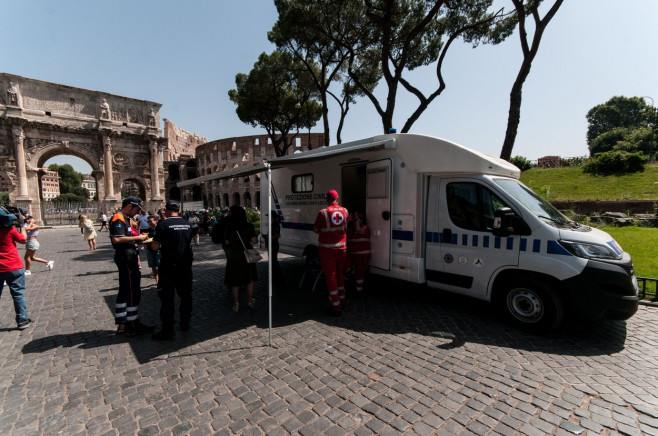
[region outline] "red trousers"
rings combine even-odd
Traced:
[[[370,260],[370,254],[362,255],[356,255],[352,254],[347,256],[347,260],[345,264],[345,269],[349,268],[350,266],[354,265],[355,277],[355,286],[356,290],[359,294],[363,292],[364,280],[365,273]]]
[[[346,249],[336,249],[319,247],[319,254],[323,272],[325,276],[329,293],[329,297],[333,310],[339,312],[342,310],[342,303],[345,298],[345,293],[343,273],[346,256]]]

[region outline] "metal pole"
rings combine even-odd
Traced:
[[[271,168],[269,162],[264,162],[266,169],[266,173],[268,188],[268,201],[267,216],[269,217],[268,222],[268,288],[269,334],[268,345],[272,347],[272,218],[271,213],[272,209],[271,204],[272,195],[271,172]]]

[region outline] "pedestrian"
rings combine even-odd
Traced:
[[[141,274],[138,262],[138,253],[135,244],[147,239],[147,235],[134,231],[131,225],[132,217],[142,210],[143,201],[135,196],[128,196],[123,200],[121,209],[116,212],[110,220],[109,227],[111,241],[115,251],[114,260],[119,272],[119,289],[115,304],[115,322],[117,327],[116,334],[124,333],[128,336],[134,336],[139,334],[150,333],[154,330],[153,327],[141,323],[138,310],[141,297]]]
[[[88,219],[88,217],[84,215],[79,215],[79,226],[83,232],[83,239],[88,242],[89,250],[92,251],[96,249],[96,240],[97,234],[94,228],[92,221]]]
[[[157,288],[157,286],[159,279],[158,271],[160,262],[160,250],[154,250],[152,242],[155,234],[156,227],[158,223],[159,219],[158,215],[149,215],[148,220],[149,225],[150,229],[147,235],[148,237],[145,242],[146,246],[146,252],[147,262],[152,271]]]
[[[362,295],[364,287],[364,279],[366,270],[371,257],[370,244],[370,231],[365,221],[365,216],[359,212],[351,214],[347,229],[347,261],[345,267],[347,270],[350,266],[354,266],[355,288],[358,295]]]
[[[142,234],[148,234],[150,230],[150,227],[148,221],[151,212],[143,211],[135,218],[137,218],[139,233]]]
[[[319,211],[314,224],[314,232],[318,234],[318,251],[323,271],[327,284],[331,306],[329,314],[333,316],[341,316],[345,300],[345,293],[343,273],[346,254],[346,240],[347,220],[349,216],[347,209],[338,205],[338,193],[334,190],[329,190],[326,195],[327,207]]]
[[[103,230],[104,227],[108,232],[109,230],[109,228],[107,226],[107,216],[104,211],[102,211],[100,217],[100,221],[101,225],[99,231],[99,232]]]
[[[226,229],[230,220],[230,209],[226,208],[224,212],[221,215],[216,225],[214,225],[211,235],[211,239],[213,243],[220,243],[223,250],[226,258],[228,259],[229,253],[229,247],[226,243]]]
[[[158,296],[161,302],[160,317],[162,328],[152,336],[152,340],[168,340],[174,337],[175,310],[174,303],[174,292],[178,294],[180,301],[179,311],[180,321],[179,328],[183,331],[189,330],[192,310],[192,268],[193,256],[191,246],[192,232],[190,224],[179,216],[181,208],[180,204],[171,200],[166,203],[166,218],[157,224],[152,244],[152,249],[161,251],[159,275],[159,285]]]
[[[195,246],[199,247],[199,237],[200,233],[199,222],[200,222],[195,212],[190,212],[190,215],[188,219],[188,223],[190,224],[192,231],[193,240],[195,244]]]
[[[252,224],[247,221],[245,209],[237,205],[230,207],[230,220],[227,224],[226,229],[225,243],[229,248],[225,273],[224,284],[231,288],[231,292],[233,301],[233,312],[239,312],[239,290],[242,286],[247,289],[248,305],[252,311],[255,305],[255,300],[253,296],[254,282],[257,278],[257,269],[255,263],[248,263],[245,257],[244,252],[245,248],[251,249],[258,240],[255,230]]]
[[[10,292],[14,303],[15,317],[18,329],[23,330],[31,326],[32,322],[28,315],[26,298],[24,294],[25,290],[25,270],[17,248],[16,243],[26,244],[27,240],[27,233],[26,229],[23,225],[23,219],[19,210],[16,214],[9,213],[5,208],[0,207],[0,296],[6,282]],[[15,228],[16,220],[19,224],[20,232]]]
[[[38,262],[46,264],[47,270],[52,270],[54,266],[54,261],[42,259],[43,258],[36,257],[36,253],[40,246],[39,242],[37,240],[39,228],[34,219],[31,215],[26,215],[24,226],[26,230],[27,237],[26,250],[24,257],[25,263],[25,276],[31,275],[31,268],[32,262]]]

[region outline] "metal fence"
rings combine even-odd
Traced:
[[[94,222],[98,221],[98,202],[91,201],[84,203],[62,202],[43,201],[41,204],[42,208],[42,218],[44,225],[54,226],[55,225],[77,225],[79,215],[85,215]]]
[[[640,289],[639,298],[645,300],[651,300],[655,301],[658,297],[657,293],[657,289],[658,279],[655,278],[637,277],[638,283]]]

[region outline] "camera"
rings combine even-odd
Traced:
[[[23,216],[27,215],[28,211],[24,209],[18,207],[6,205],[0,205],[0,227],[4,228],[8,228],[13,226],[18,227],[22,226],[23,220]]]

